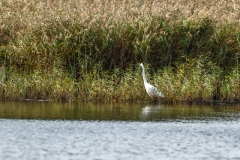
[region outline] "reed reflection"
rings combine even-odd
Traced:
[[[162,121],[169,120],[174,121],[182,119],[187,120],[207,120],[228,119],[228,120],[240,118],[240,106],[229,106],[191,105],[176,105],[148,104],[148,105],[141,103],[68,103],[46,102],[0,102],[0,118],[21,119],[37,119],[48,120],[52,119],[69,120],[86,120],[109,121]]]

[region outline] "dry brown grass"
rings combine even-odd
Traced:
[[[63,0],[56,1],[28,0],[2,0],[0,3],[0,14],[1,12],[0,22],[2,28],[7,21],[11,21],[15,28],[19,30],[35,27],[40,25],[44,25],[44,22],[50,21],[53,19],[65,18],[66,19],[77,18],[85,21],[91,20],[93,21],[105,17],[106,19],[113,18],[120,21],[136,20],[140,18],[146,18],[149,13],[167,18],[174,19],[181,17],[188,19],[193,19],[205,17],[208,17],[221,23],[227,22],[228,23],[238,23],[240,18],[240,0],[215,0],[211,1],[207,0],[177,0],[179,1],[171,0],[133,0],[135,1],[127,0]]]
[[[215,0],[211,1],[205,0],[177,0],[179,1],[171,0],[136,0],[132,1],[128,0],[80,0],[82,1],[74,0],[47,1],[35,0],[2,0],[0,6],[2,11],[18,12],[20,11],[29,17],[31,16],[35,16],[41,19],[45,19],[47,17],[59,14],[67,16],[75,15],[76,16],[80,16],[85,19],[91,16],[99,14],[104,15],[113,15],[118,18],[130,17],[129,13],[141,15],[145,13],[150,11],[154,14],[164,16],[171,14],[175,16],[182,16],[186,17],[207,15],[208,16],[218,20],[229,19],[233,21],[238,20],[239,16],[240,2],[239,0]]]
[[[26,36],[26,34],[39,27],[44,29],[48,23],[53,20],[57,21],[64,20],[68,20],[73,21],[77,19],[87,23],[89,26],[94,25],[96,21],[101,21],[103,24],[108,22],[109,20],[114,19],[114,21],[138,21],[141,19],[148,19],[149,15],[154,16],[154,15],[172,20],[183,20],[181,19],[191,20],[206,17],[215,21],[219,24],[232,23],[239,24],[240,16],[240,0],[215,0],[211,1],[207,0],[149,0],[105,0],[55,0],[51,1],[33,0],[2,0],[0,3],[0,28],[2,32],[0,35],[1,39],[8,40],[4,33],[9,31],[12,37]]]

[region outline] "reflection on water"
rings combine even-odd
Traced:
[[[163,109],[163,105],[159,105],[161,104],[157,105],[147,105],[147,106],[142,108],[142,113],[141,111],[142,115],[141,113],[141,119],[146,120],[150,118],[148,117],[151,117],[154,113],[158,113],[162,111],[159,110]]]
[[[155,121],[174,120],[178,120],[182,119],[186,120],[227,119],[236,119],[240,117],[239,110],[240,112],[240,106],[213,106],[177,105],[169,105],[153,104],[155,105],[148,104],[134,103],[136,104],[128,103],[68,103],[46,102],[0,102],[0,118],[28,119],[54,119],[77,120],[100,120],[135,121]]]

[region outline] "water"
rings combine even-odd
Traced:
[[[1,102],[0,107],[0,159],[68,159],[112,159],[172,159],[240,159],[240,129],[239,125],[240,119],[240,106],[181,106],[132,104],[97,104],[67,103],[39,102],[35,103],[31,102]]]

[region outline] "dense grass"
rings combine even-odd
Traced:
[[[130,1],[122,0],[110,1],[106,0],[96,1],[43,1],[39,0],[13,1],[3,0],[0,4],[0,97],[4,100],[42,99],[46,100],[69,101],[77,100],[84,101],[141,101],[150,100],[144,89],[141,73],[140,62],[146,63],[147,78],[164,93],[166,97],[163,101],[168,102],[210,102],[214,100],[232,102],[240,101],[239,66],[239,53],[240,49],[239,38],[240,33],[238,21],[240,17],[239,6],[237,2],[229,1],[215,1],[209,2],[204,0],[196,1],[179,0],[177,3],[165,0],[160,2],[154,0],[148,1]]]

